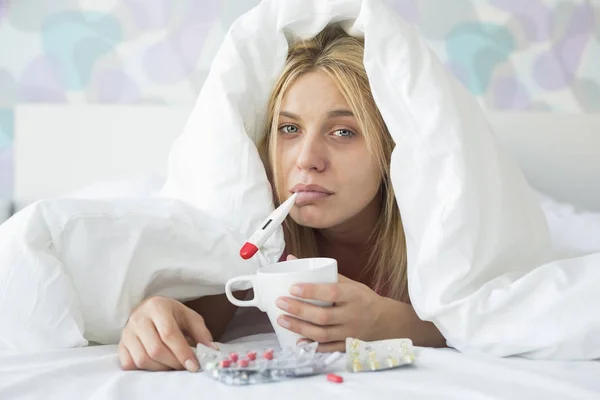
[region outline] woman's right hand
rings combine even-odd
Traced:
[[[125,370],[134,370],[138,369],[159,371],[187,369],[193,373],[199,369],[198,362],[194,352],[186,340],[186,336],[198,343],[213,347],[211,334],[205,325],[204,319],[197,313],[178,301],[164,297],[156,296],[145,300],[132,312],[124,330],[119,344],[118,351],[121,367]]]

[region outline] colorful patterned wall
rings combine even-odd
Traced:
[[[79,103],[189,103],[194,101],[210,66],[210,62],[229,26],[234,19],[257,4],[259,0],[0,0],[0,197],[10,196],[13,129],[12,106],[22,102]],[[600,0],[385,0],[407,20],[418,27],[432,48],[446,65],[487,108],[503,110],[537,110],[573,113],[600,112]]]

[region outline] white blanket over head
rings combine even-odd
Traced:
[[[600,253],[562,260],[552,259],[548,229],[537,199],[513,161],[499,147],[475,100],[442,66],[413,29],[380,1],[358,0],[266,0],[234,23],[217,55],[184,134],[178,140],[171,155],[169,179],[164,193],[188,201],[249,233],[261,220],[272,195],[253,142],[262,138],[268,95],[285,61],[290,40],[313,37],[329,23],[340,22],[349,34],[365,37],[364,61],[374,98],[397,145],[392,158],[392,177],[407,237],[409,291],[414,308],[422,319],[433,321],[451,345],[462,351],[501,355],[522,355],[535,358],[589,359],[600,357]],[[280,234],[269,243],[278,249],[283,245]]]

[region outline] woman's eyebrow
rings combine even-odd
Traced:
[[[353,111],[342,109],[338,110],[335,110],[328,112],[328,116],[329,118],[340,117],[354,117]]]
[[[287,117],[291,119],[298,120],[298,121],[302,118],[296,114],[286,111],[282,111],[280,112],[280,116],[282,116]]]
[[[352,111],[344,109],[341,109],[337,110],[333,110],[328,112],[327,114],[328,118],[343,117],[354,117],[354,115]],[[296,120],[301,120],[301,117],[298,115],[288,111],[284,110],[280,111],[280,116],[281,116]]]

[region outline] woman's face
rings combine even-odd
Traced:
[[[380,181],[377,166],[367,150],[365,139],[349,106],[334,82],[324,71],[313,71],[299,77],[284,96],[278,121],[277,142],[278,162],[283,182],[284,199],[299,191],[295,205],[290,214],[293,220],[300,225],[318,229],[329,229],[358,223],[366,215],[373,215],[373,206],[378,210],[379,204],[378,195]]]

